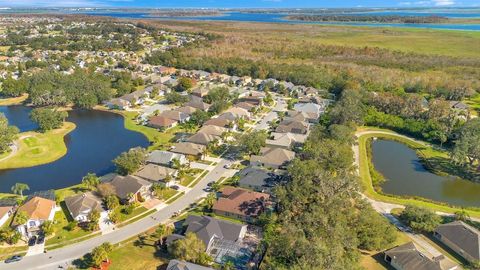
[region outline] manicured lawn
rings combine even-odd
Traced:
[[[109,269],[112,270],[131,270],[140,269],[144,270],[149,269],[159,269],[159,266],[168,264],[168,255],[163,251],[158,249],[155,245],[155,243],[158,239],[151,235],[147,235],[138,237],[137,237],[130,241],[119,245],[111,254],[110,257],[112,263]]]
[[[184,186],[189,186],[195,179],[197,177],[204,171],[200,169],[189,169],[189,170],[186,176],[180,182],[181,185]]]
[[[13,254],[19,254],[24,255],[28,249],[29,248],[25,245],[21,246],[5,247],[0,247],[0,260],[3,260],[9,257],[13,256]]]
[[[121,211],[120,214],[119,223],[122,222],[123,222],[136,216],[143,214],[143,213],[148,211],[148,209],[142,206],[139,206],[133,210],[131,214],[128,215],[122,212],[124,211]]]
[[[69,122],[65,122],[62,128],[43,133],[33,132],[33,131],[21,133],[19,136],[19,148],[17,152],[0,163],[0,169],[20,168],[25,167],[31,167],[52,162],[64,156],[67,152],[67,148],[64,142],[64,136],[76,128],[75,124]]]
[[[449,213],[453,213],[461,209],[432,202],[409,198],[403,198],[384,195],[376,192],[373,187],[368,165],[367,144],[366,146],[367,139],[372,137],[391,138],[397,139],[401,142],[403,142],[412,147],[418,146],[417,142],[397,136],[392,131],[391,135],[387,135],[380,133],[375,133],[362,136],[358,139],[359,146],[360,164],[359,166],[361,181],[363,188],[363,192],[369,197],[376,200],[405,205],[410,204],[428,208],[438,211]],[[465,209],[472,217],[480,217],[480,210],[476,209]],[[422,152],[426,155],[433,155],[438,150],[431,149],[427,149]],[[423,144],[422,147],[426,147]]]
[[[54,232],[53,236],[47,239],[46,246],[51,245],[69,241],[73,239],[85,236],[91,234],[92,232],[84,230],[78,226],[71,231],[66,230],[65,228],[71,220],[65,205],[64,203],[61,203],[62,210],[55,213],[54,224]]]
[[[176,195],[179,191],[169,188],[167,188],[161,191],[161,199],[165,201],[169,200],[171,198]]]

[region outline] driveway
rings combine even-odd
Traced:
[[[265,130],[269,129],[270,125],[269,123],[274,121],[279,118],[277,112],[273,111],[271,111],[260,120],[254,127],[255,130]]]
[[[112,232],[115,228],[115,227],[114,223],[110,222],[109,217],[108,218],[109,212],[105,210],[101,212],[100,211],[100,215],[99,224],[100,230],[102,234],[106,234]]]
[[[158,225],[167,221],[176,211],[180,211],[188,208],[190,204],[201,198],[206,197],[208,193],[204,191],[210,181],[218,181],[228,170],[222,167],[229,161],[223,160],[216,165],[216,167],[205,176],[202,180],[183,196],[174,201],[173,203],[154,213],[138,221],[117,229],[110,233],[101,235],[78,243],[44,253],[26,257],[22,260],[18,262],[10,264],[0,263],[0,269],[18,270],[33,269],[56,269],[60,265],[65,265],[65,263],[70,263],[74,260],[81,257],[92,250],[95,247],[105,242],[116,243],[120,242],[144,232]]]
[[[45,243],[41,244],[37,244],[28,248],[28,250],[25,256],[31,256],[39,254],[43,254],[44,250]]]

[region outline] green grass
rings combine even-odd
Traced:
[[[367,153],[367,140],[373,137],[390,138],[394,138],[406,143],[409,146],[414,147],[419,144],[413,140],[409,140],[398,136],[392,132],[391,135],[387,135],[380,133],[376,133],[360,136],[358,140],[359,147],[360,163],[360,176],[364,194],[373,199],[390,203],[405,205],[409,204],[427,208],[438,211],[449,213],[454,213],[461,209],[459,208],[445,205],[433,202],[420,200],[421,199],[395,197],[390,195],[382,194],[377,193],[373,188],[372,181],[369,170],[369,161]],[[473,217],[480,217],[480,209],[464,209]],[[438,150],[431,149],[427,149],[425,153],[433,154]]]
[[[180,182],[181,185],[186,187],[190,185],[204,170],[200,169],[189,169],[189,171],[185,177]]]
[[[63,210],[55,212],[54,223],[54,234],[46,240],[46,246],[60,244],[63,242],[69,242],[74,239],[80,238],[93,233],[89,231],[84,230],[78,226],[71,231],[66,230],[65,228],[72,219],[69,214],[64,203],[59,204]]]
[[[179,193],[179,191],[169,188],[167,188],[161,191],[161,199],[165,201],[167,201],[178,193]]]
[[[114,249],[110,256],[112,263],[109,269],[112,270],[123,270],[146,269],[159,269],[160,266],[168,264],[168,254],[158,249],[155,243],[158,239],[154,236],[150,234],[145,234],[120,244]]]
[[[148,211],[148,209],[142,206],[140,206],[136,208],[131,212],[133,213],[126,215],[128,214],[123,213],[123,211],[120,212],[119,223],[124,222],[127,220],[137,216],[141,215],[146,212]]]
[[[41,133],[30,131],[19,134],[19,138],[18,142],[19,148],[16,153],[8,157],[0,162],[0,169],[6,169],[30,167],[52,162],[64,156],[67,152],[67,148],[64,141],[64,136],[76,128],[75,124],[69,122],[65,122],[62,128],[49,131],[45,133]]]
[[[24,255],[28,249],[28,246],[24,245],[22,246],[5,247],[1,247],[0,250],[0,260],[3,260],[14,255]]]
[[[468,99],[464,100],[464,103],[468,105],[472,114],[472,115],[479,116],[480,114],[480,94],[478,93],[472,97]]]
[[[25,94],[19,97],[16,97],[0,99],[0,106],[4,106],[15,105],[23,103],[28,97],[28,94]],[[2,47],[1,45],[0,48]]]

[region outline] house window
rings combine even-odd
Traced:
[[[29,221],[28,225],[29,223],[29,227],[35,227],[36,226],[36,222],[34,221]]]

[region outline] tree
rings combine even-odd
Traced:
[[[171,245],[169,245],[168,249],[171,255],[176,258],[194,263],[200,264],[204,264],[209,261],[208,256],[205,251],[206,251],[206,247],[202,240],[199,239],[195,234],[191,232],[186,232],[185,238],[174,241]]]
[[[166,102],[178,105],[180,105],[189,101],[189,97],[186,95],[182,95],[176,92],[170,92],[165,95]]]
[[[455,145],[453,150],[451,154],[453,160],[458,163],[461,164],[472,166],[480,160],[480,118],[473,118],[466,122],[459,132],[458,140],[455,141]]]
[[[196,111],[192,113],[190,120],[192,122],[196,125],[199,126],[203,125],[204,123],[210,119],[210,115],[208,112],[200,110],[196,110]]]
[[[13,79],[10,75],[9,77],[4,80],[2,84],[2,89],[1,93],[3,96],[12,97],[17,97],[22,95],[22,94],[27,92],[28,85],[28,81],[26,79],[22,78],[18,80]]]
[[[8,120],[3,113],[0,113],[0,153],[5,153],[8,149],[9,151],[11,143],[16,139],[18,132],[19,134],[19,130],[17,127],[13,126],[9,126],[8,121]]]
[[[330,115],[334,124],[347,124],[351,123],[356,124],[361,124],[363,119],[363,105],[361,101],[361,96],[359,91],[353,90],[344,90],[342,93],[340,98],[331,111]]]
[[[166,236],[172,233],[172,228],[164,224],[160,224],[158,228],[155,231],[155,235],[158,239],[159,237],[160,245],[163,245],[163,240],[165,237]]]
[[[216,201],[216,199],[217,199],[215,194],[213,193],[209,193],[205,199],[206,207],[207,207],[209,211],[210,210],[212,209]]]
[[[247,154],[259,154],[260,151],[262,147],[264,147],[266,143],[267,135],[264,131],[253,131],[253,132],[241,135],[238,141],[238,145],[242,148],[242,152],[243,152]]]
[[[181,92],[187,91],[191,89],[194,85],[194,83],[192,79],[185,77],[180,77],[177,81],[178,83],[176,87],[175,88],[176,91]]]
[[[101,184],[97,185],[97,190],[99,194],[100,194],[102,198],[107,198],[108,196],[115,195],[116,192],[114,187],[109,183],[99,183]]]
[[[111,195],[105,198],[105,204],[108,210],[113,210],[117,209],[120,205],[120,203],[118,197],[115,195]]]
[[[381,216],[372,209],[371,206],[366,204],[361,205],[362,211],[358,218],[359,222],[356,224],[357,234],[359,241],[358,248],[366,250],[380,250],[384,248],[391,243],[395,242],[397,235],[396,228],[389,223],[385,218]]]
[[[21,211],[17,211],[14,218],[14,223],[20,225],[24,224],[28,221],[28,217],[26,213],[27,212]]]
[[[440,224],[441,218],[429,209],[411,205],[407,205],[400,215],[400,219],[406,223],[410,227],[415,231],[424,232],[431,232]]]
[[[29,186],[27,184],[23,183],[17,183],[11,187],[11,191],[16,194],[19,194],[23,199],[23,191],[28,190],[30,190]]]
[[[144,148],[134,148],[126,152],[121,153],[118,157],[113,160],[113,162],[117,168],[117,172],[122,175],[127,175],[132,173],[138,170],[141,166],[145,164],[147,152]]]
[[[21,233],[16,230],[9,227],[5,227],[0,229],[0,242],[5,242],[10,245],[13,245],[18,243],[22,236]]]
[[[53,222],[50,220],[46,220],[41,226],[41,228],[46,237],[53,234],[54,230]]]
[[[82,178],[82,184],[89,189],[92,190],[97,187],[100,183],[100,179],[97,177],[95,173],[88,173],[87,175]]]
[[[113,223],[116,223],[120,221],[120,211],[117,207],[116,209],[111,210],[108,216],[109,220]]]
[[[43,108],[37,108],[33,109],[30,115],[31,120],[38,124],[40,131],[45,132],[54,129],[60,128],[63,124],[64,120],[68,117],[68,113],[65,111],[59,111],[55,109]]]
[[[226,87],[216,87],[209,91],[208,95],[204,98],[205,102],[211,104],[210,111],[217,114],[220,113],[225,110],[229,107],[232,101],[232,97],[228,88]]]
[[[468,212],[462,209],[463,210],[456,211],[455,214],[455,219],[458,220],[463,221],[465,222],[470,220],[470,216]]]
[[[99,267],[102,263],[102,262],[110,260],[109,259],[109,255],[113,250],[113,246],[109,242],[105,242],[99,246],[94,248],[91,253],[92,262],[92,266]]]

